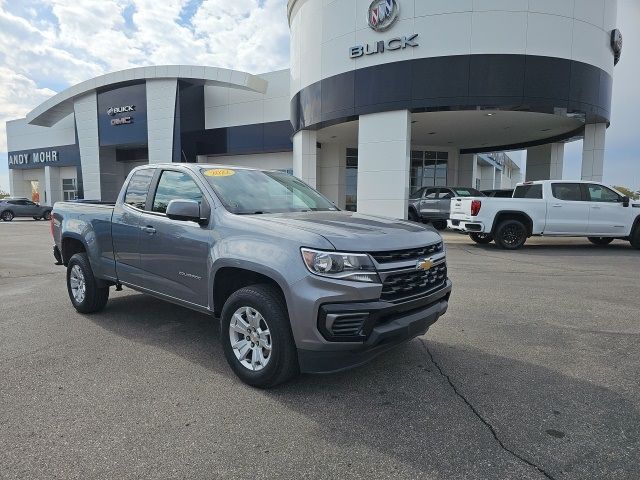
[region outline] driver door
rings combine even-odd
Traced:
[[[420,202],[420,211],[421,217],[429,219],[433,218],[438,216],[438,207],[439,203],[438,198],[438,188],[427,188],[424,193],[421,201]]]
[[[208,212],[210,208],[201,188],[190,174],[182,170],[163,169],[154,189],[150,194],[150,201],[145,211],[141,213],[140,224],[141,233],[140,244],[140,260],[142,272],[145,278],[144,287],[161,294],[204,307],[208,306],[208,273],[211,233],[208,225],[201,225],[192,221],[182,221],[169,219],[165,213],[170,200],[197,200],[200,204],[202,212]]]

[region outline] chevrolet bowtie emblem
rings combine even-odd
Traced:
[[[429,270],[433,267],[434,263],[431,259],[424,259],[419,261],[418,261],[416,266],[416,270],[428,271]]]

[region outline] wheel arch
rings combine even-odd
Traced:
[[[219,316],[227,299],[236,291],[247,286],[257,284],[266,284],[270,285],[280,294],[288,310],[287,296],[283,287],[284,281],[276,273],[264,268],[257,267],[253,265],[223,264],[219,266],[214,273],[212,281],[212,302],[214,315]]]
[[[74,234],[69,233],[64,235],[61,239],[61,252],[63,265],[67,266],[72,256],[77,253],[87,253],[88,251],[87,246],[84,240],[81,236]]]
[[[497,212],[495,216],[491,231],[491,234],[494,235],[499,224],[506,220],[517,220],[522,221],[527,229],[527,236],[530,237],[533,231],[533,221],[529,215],[524,212],[516,210],[502,210]]]

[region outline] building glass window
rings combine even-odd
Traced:
[[[410,190],[413,192],[423,187],[443,186],[447,185],[447,177],[449,156],[448,152],[442,152],[415,150],[411,152],[411,171]]]
[[[68,178],[66,179],[62,179],[63,200],[68,201],[77,200],[77,195],[76,178]]]
[[[347,149],[346,162],[346,201],[345,208],[346,210],[355,212],[357,209],[357,185],[358,163],[358,149]]]

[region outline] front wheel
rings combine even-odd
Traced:
[[[296,349],[290,327],[286,306],[281,294],[273,287],[263,283],[242,288],[231,295],[224,305],[221,317],[221,339],[225,356],[234,373],[244,382],[257,388],[269,388],[285,382],[296,376],[299,371]]]
[[[527,230],[524,224],[518,220],[513,219],[504,221],[498,225],[494,236],[496,244],[503,249],[512,250],[516,250],[523,247],[527,239]]]
[[[0,217],[3,221],[8,222],[12,221],[14,217],[14,214],[10,211],[4,211],[0,216]]]
[[[420,220],[420,219],[415,210],[411,209],[410,209],[408,213],[408,220],[415,222],[419,222]]]
[[[42,219],[49,221],[51,218],[51,211],[47,211],[42,215]]]
[[[588,240],[593,244],[599,246],[605,246],[610,244],[614,239],[610,237],[588,237]]]
[[[32,218],[36,221],[40,221],[42,219],[41,217],[33,216]]]
[[[108,301],[109,293],[109,287],[99,287],[96,279],[93,273],[86,253],[77,253],[71,257],[68,264],[67,271],[67,288],[70,299],[74,307],[78,312],[87,314],[97,312],[103,309]]]
[[[483,233],[470,233],[469,235],[472,240],[476,243],[481,245],[485,245],[490,243],[493,241],[493,237],[491,234]]]

